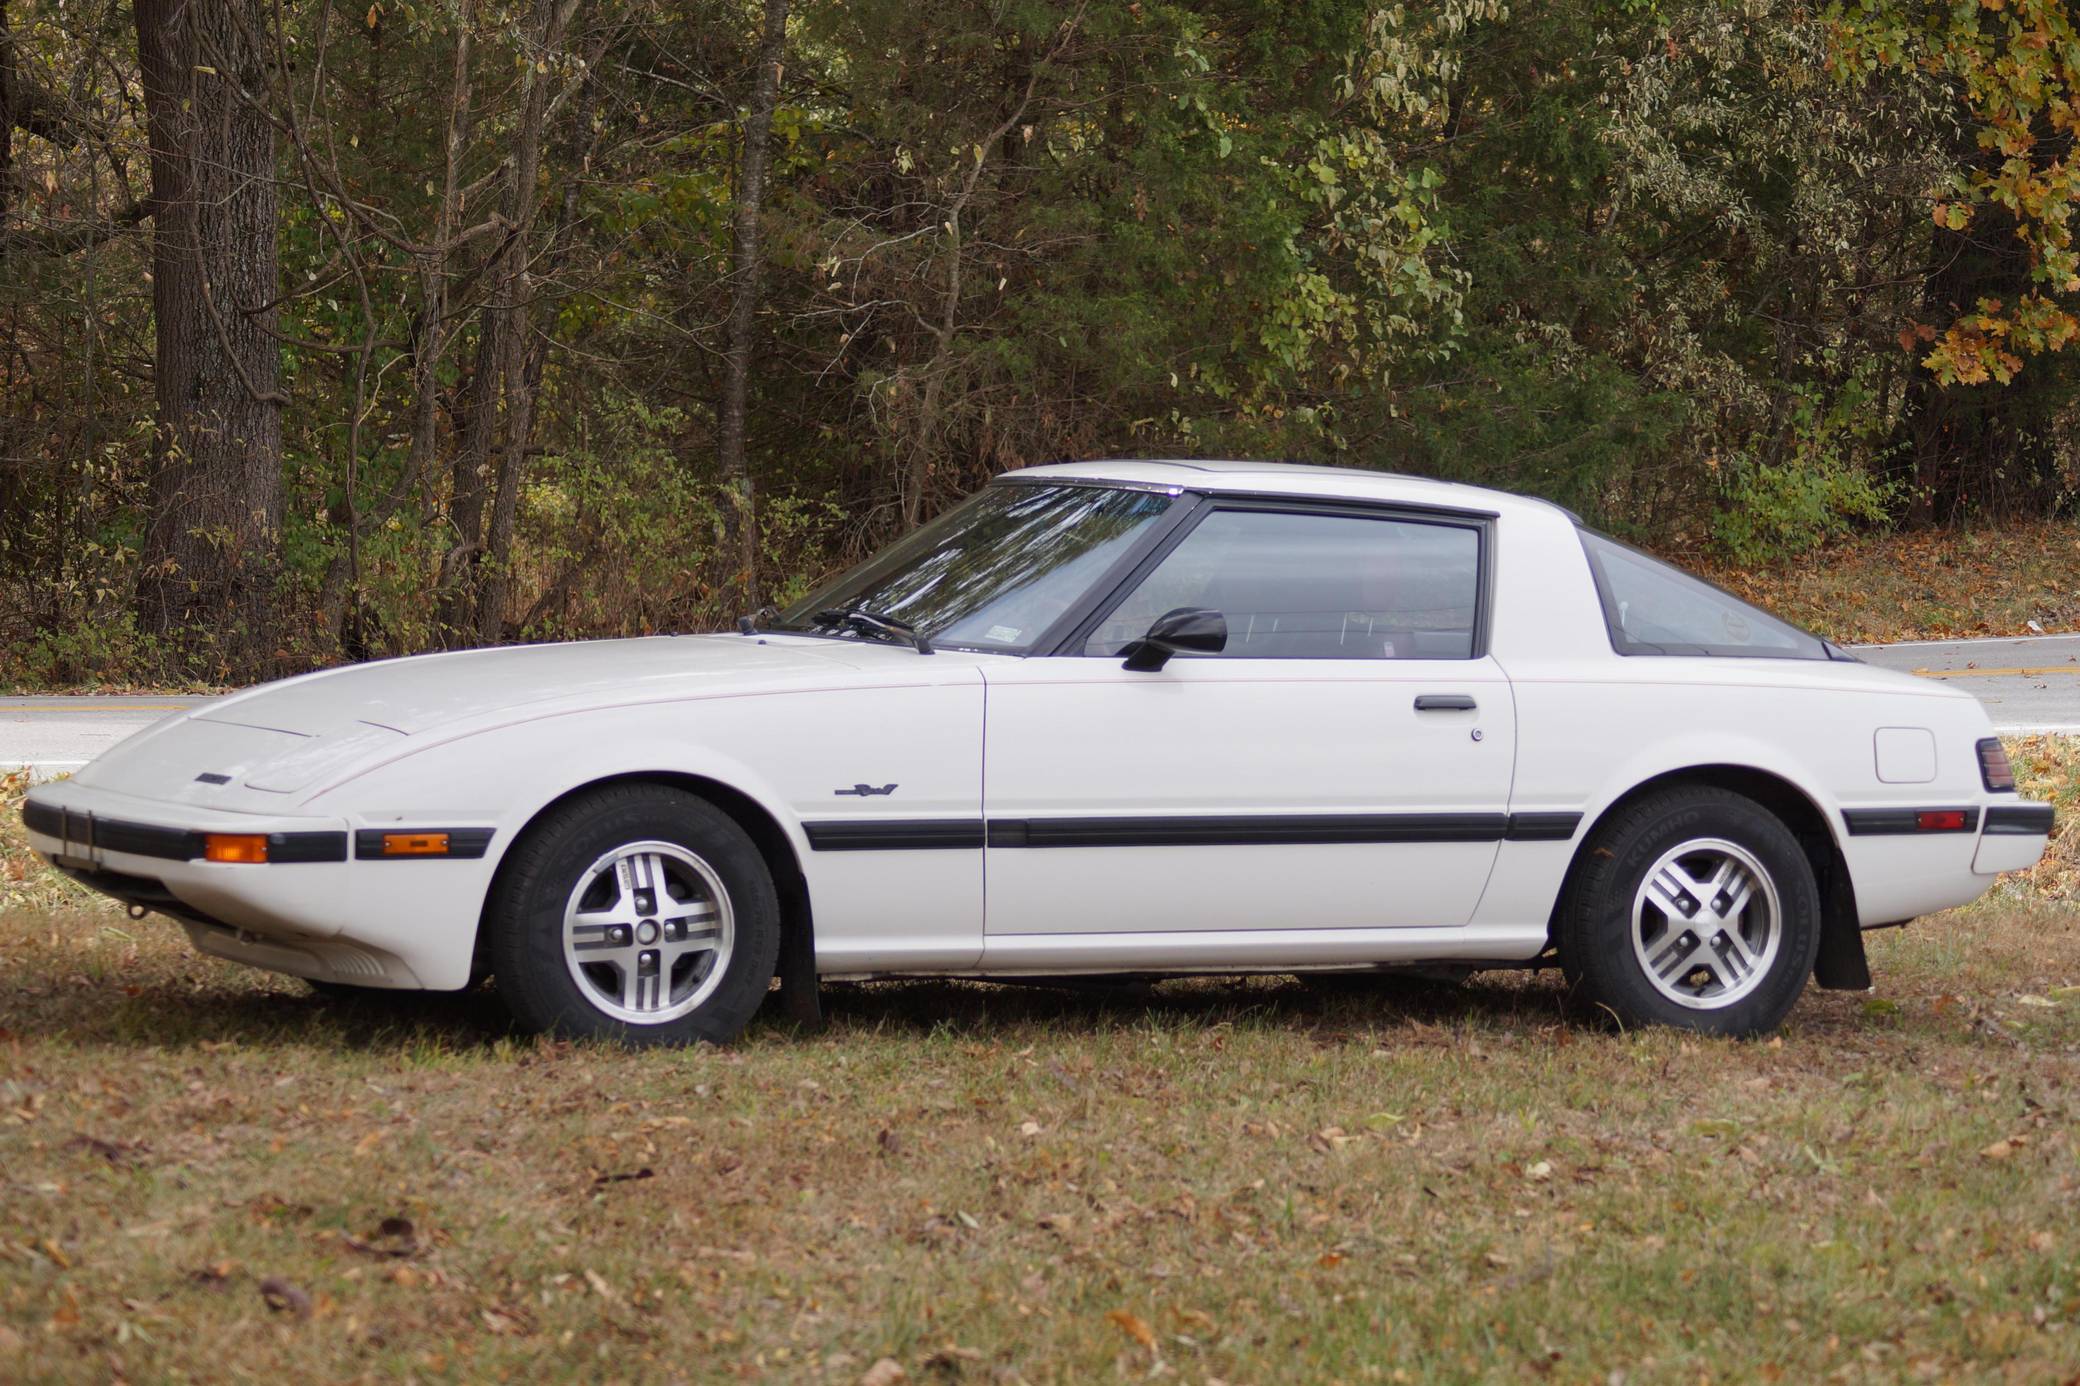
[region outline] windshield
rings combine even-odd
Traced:
[[[818,619],[819,613],[859,610],[910,624],[934,643],[995,651],[1027,650],[1099,580],[1173,503],[1167,494],[1093,486],[1011,484],[989,487],[789,609],[775,627],[867,638],[860,629]]]

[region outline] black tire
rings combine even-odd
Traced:
[[[503,863],[487,909],[488,959],[502,998],[522,1028],[577,1038],[604,1038],[636,1046],[729,1042],[741,1033],[767,995],[776,967],[780,936],[779,904],[769,869],[753,841],[731,817],[696,795],[656,785],[634,784],[605,787],[572,799],[531,825]],[[600,859],[623,848],[646,842],[675,845],[707,867],[720,886],[732,936],[713,985],[690,1011],[654,1022],[632,1020],[603,1009],[594,985],[581,984],[565,954],[565,909]],[[669,1001],[671,978],[662,983]]]
[[[1813,970],[1821,935],[1821,903],[1810,862],[1792,832],[1770,810],[1738,794],[1704,785],[1657,792],[1618,812],[1584,844],[1581,865],[1560,912],[1557,941],[1563,970],[1572,989],[1590,1004],[1626,1025],[1658,1024],[1718,1035],[1751,1036],[1773,1031],[1796,1002]],[[1672,976],[1705,978],[1697,990],[1747,988],[1732,1000],[1687,1005],[1670,997],[1652,978],[1640,954],[1662,946],[1672,958],[1700,933],[1655,905],[1640,933],[1650,941],[1636,948],[1634,906],[1657,863],[1687,844],[1706,841],[1732,844],[1759,866],[1775,892],[1779,924],[1775,952],[1736,986],[1729,986],[1694,942],[1682,956],[1699,957],[1698,964]],[[1731,940],[1715,934],[1714,953],[1731,961]],[[1688,894],[1679,894],[1676,909],[1698,904]],[[1669,981],[1671,989],[1689,990],[1680,980]]]

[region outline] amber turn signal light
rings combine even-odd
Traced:
[[[396,856],[446,856],[450,849],[449,834],[444,832],[425,833],[385,833],[382,838],[382,854],[387,857]]]
[[[227,834],[211,833],[204,836],[204,858],[211,862],[234,863],[265,863],[268,859],[268,838],[262,834]]]

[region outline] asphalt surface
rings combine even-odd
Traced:
[[[2036,637],[1911,643],[1854,647],[1853,654],[1869,663],[1960,684],[1979,697],[2002,732],[2080,732],[2080,634]],[[161,695],[119,696],[0,697],[0,773],[27,768],[36,777],[69,773],[125,737],[205,698]]]
[[[0,698],[0,773],[27,768],[36,779],[75,771],[106,748],[165,717],[208,699],[154,694],[139,696],[49,696]]]
[[[2080,635],[2055,635],[2034,637],[1927,642],[1855,647],[1851,652],[1867,662],[1957,684],[1979,696],[2000,732],[2080,732]]]

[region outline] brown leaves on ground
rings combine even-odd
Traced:
[[[880,984],[832,991],[824,1034],[758,1027],[735,1049],[661,1053],[515,1040],[466,1000],[397,1023],[310,1004],[291,984],[195,959],[176,930],[148,923],[118,936],[89,915],[0,915],[0,1012],[15,1035],[0,1052],[0,1313],[8,1378],[524,1379],[547,1359],[578,1375],[813,1382],[1178,1380],[1453,1379],[2061,1379],[2080,1363],[2080,1304],[2065,1273],[2080,1135],[2080,908],[2011,900],[1871,936],[1877,995],[1808,993],[1783,1035],[1758,1045],[1608,1028],[1571,1010],[1552,977],[1480,976],[1460,988],[1330,992],[1282,979],[1170,982],[1122,999],[957,983]],[[2024,777],[2064,773],[2023,753]]]
[[[1807,629],[1844,644],[2065,632],[2080,628],[2080,526],[2068,521],[2006,523],[1996,529],[1930,530],[1874,536],[1837,544],[1788,562],[1747,569],[1700,554],[1670,555],[1715,582]]]

